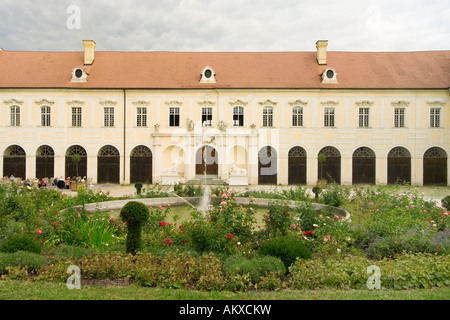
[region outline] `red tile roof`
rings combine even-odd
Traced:
[[[450,51],[394,52],[338,52],[328,51],[327,56],[327,65],[318,65],[315,52],[222,52],[218,53],[198,52],[109,52],[101,51],[95,52],[95,60],[92,66],[83,66],[83,52],[34,52],[0,51],[0,88],[183,88],[253,88],[276,89],[281,88],[306,89],[319,88],[358,89],[441,89],[450,87]],[[321,74],[328,67],[333,67],[337,72],[338,84],[321,84]],[[71,72],[76,67],[83,67],[88,74],[87,83],[71,83]],[[200,74],[208,64],[215,72],[216,83],[210,84],[200,83]]]

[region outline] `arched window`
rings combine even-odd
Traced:
[[[134,183],[139,182],[144,183],[152,183],[152,153],[150,149],[146,146],[141,145],[134,148],[131,153],[130,158],[130,183]]]
[[[375,154],[373,150],[367,147],[360,147],[355,150],[353,154],[352,161],[352,184],[375,184]]]
[[[319,179],[325,179],[329,182],[334,182],[340,185],[341,165],[341,156],[339,150],[331,146],[327,146],[320,150],[318,154],[318,175]]]
[[[119,183],[120,177],[120,154],[118,150],[114,146],[108,145],[101,148],[98,153],[97,160],[98,167],[97,168],[97,177],[98,183]]]
[[[391,149],[388,155],[388,184],[394,184],[401,183],[399,184],[407,183],[411,183],[411,156],[408,150],[402,147],[396,147]]]
[[[26,179],[26,154],[25,150],[21,147],[17,145],[12,145],[5,150],[3,160],[3,175],[8,177],[12,175],[16,178]]]
[[[45,178],[50,178],[54,177],[54,160],[55,154],[53,148],[47,145],[43,145],[38,148],[36,154],[36,178],[40,179]]]
[[[447,164],[447,153],[442,148],[436,147],[431,147],[424,153],[423,162],[423,185],[440,185],[447,186],[447,177],[448,173]]]
[[[302,184],[302,185],[306,184],[306,152],[304,148],[296,146],[289,150],[288,157],[288,184],[297,185]]]

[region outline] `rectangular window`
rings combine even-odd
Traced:
[[[441,119],[441,109],[439,108],[431,108],[430,111],[430,127],[431,127],[435,128],[440,127]]]
[[[105,107],[104,110],[104,126],[107,127],[113,127],[114,125],[114,108],[112,107]]]
[[[398,128],[405,127],[405,109],[403,108],[395,108],[394,113],[394,127]]]
[[[369,127],[369,108],[359,108],[359,127]]]
[[[147,108],[145,107],[138,107],[137,110],[137,126],[140,127],[146,127],[147,125]]]
[[[178,127],[180,124],[180,108],[176,107],[171,107],[169,110],[169,126],[174,127]]]
[[[82,125],[82,108],[80,107],[73,107],[71,108],[72,112],[72,127],[81,127]]]
[[[295,107],[294,109],[293,107],[292,120],[292,126],[295,127],[299,127],[303,126],[303,108],[299,107]]]
[[[269,107],[265,107],[263,110],[263,127],[272,127],[273,125],[273,108]]]
[[[324,126],[327,127],[334,127],[335,125],[335,109],[333,108],[325,108],[324,113]]]
[[[12,106],[10,109],[10,125],[13,126],[20,126],[20,107],[18,106]]]
[[[205,126],[209,127],[212,126],[212,108],[202,108],[202,125]]]
[[[42,106],[41,109],[41,125],[42,127],[46,127],[51,126],[51,108],[48,106]]]
[[[233,126],[243,126],[244,124],[244,108],[242,107],[234,107],[233,110]]]

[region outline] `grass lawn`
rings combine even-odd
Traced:
[[[298,291],[286,290],[271,292],[248,292],[244,293],[222,292],[207,292],[141,287],[135,284],[124,286],[84,286],[81,280],[81,289],[68,289],[65,283],[18,281],[0,281],[0,300],[450,300],[450,287],[428,289],[406,290],[401,291],[387,290],[305,290]]]

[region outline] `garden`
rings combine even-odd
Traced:
[[[435,202],[425,200],[420,189],[409,186],[344,186],[329,184],[322,188],[315,188],[312,196],[302,185],[270,191],[235,190],[222,186],[210,190],[210,202],[204,211],[198,210],[195,205],[187,205],[181,210],[170,204],[149,207],[138,200],[145,198],[164,198],[175,194],[180,197],[200,197],[206,191],[200,186],[178,185],[171,190],[138,186],[136,194],[117,212],[87,211],[86,204],[117,200],[108,194],[81,187],[72,195],[50,188],[32,188],[5,184],[0,186],[0,282],[16,281],[31,283],[67,283],[69,266],[78,266],[82,278],[81,282],[119,281],[145,288],[183,289],[204,292],[275,292],[283,290],[351,289],[369,290],[372,277],[380,290],[450,288],[450,195],[443,198],[441,208]],[[257,206],[261,198],[270,199],[265,207]],[[350,213],[350,218],[339,213],[334,207],[343,209]],[[319,211],[315,204],[324,204]]]

